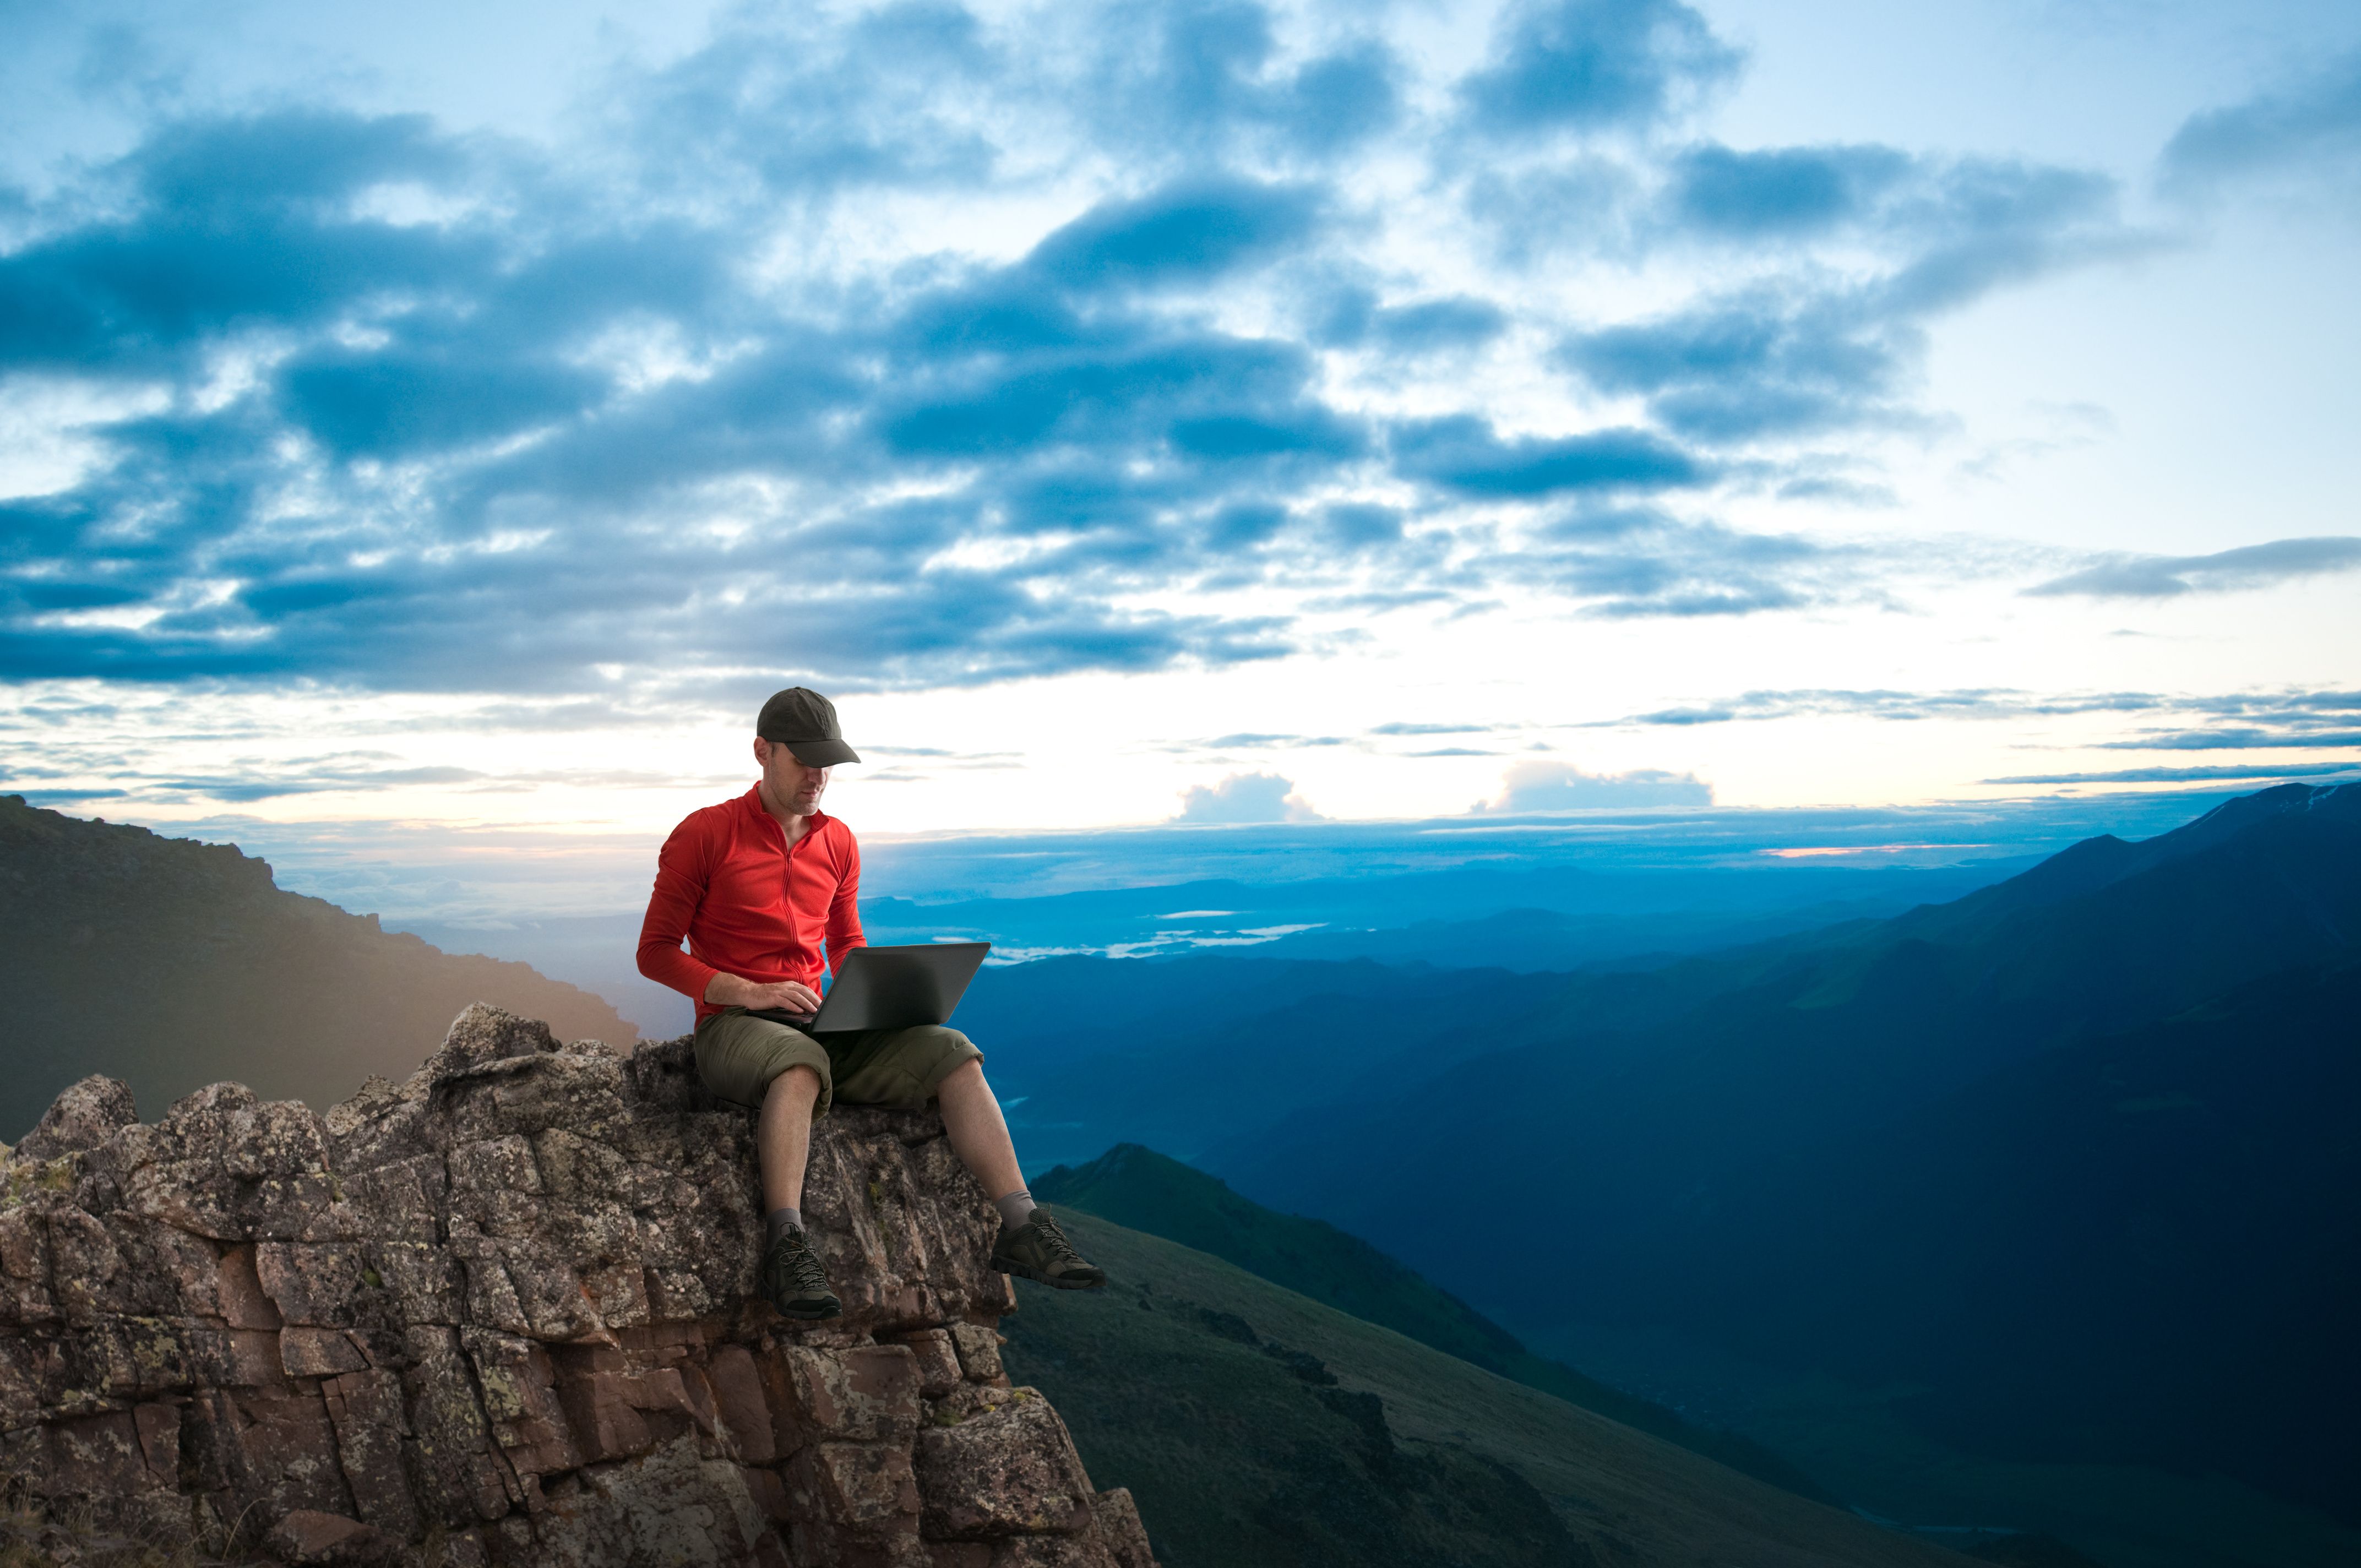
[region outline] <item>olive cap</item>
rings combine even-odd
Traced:
[[[779,691],[765,702],[756,721],[757,737],[786,746],[798,762],[808,767],[827,767],[847,762],[860,762],[860,756],[843,740],[834,704],[818,693],[799,686]]]

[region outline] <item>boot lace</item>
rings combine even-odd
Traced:
[[[804,1232],[790,1229],[773,1249],[771,1263],[774,1268],[783,1269],[786,1281],[797,1297],[829,1294],[829,1283],[822,1266],[809,1248]]]
[[[1031,1222],[1041,1235],[1044,1250],[1050,1264],[1061,1266],[1069,1264],[1082,1265],[1084,1261],[1065,1236],[1054,1219],[1045,1211],[1037,1209],[1031,1217]]]

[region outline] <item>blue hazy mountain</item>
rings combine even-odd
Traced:
[[[1360,875],[1142,881],[1138,872],[1172,870],[1164,860],[1105,870],[1139,884],[1033,895],[960,896],[931,888],[907,852],[881,851],[868,874],[862,906],[868,937],[877,944],[982,939],[994,943],[994,968],[1061,955],[1166,958],[1209,954],[1314,959],[1368,959],[1540,971],[1649,961],[1892,914],[1984,886],[2032,862],[2023,857],[1874,869],[1666,852],[1664,864],[1598,868],[1567,861],[1565,848],[1546,846],[1532,863],[1450,863],[1416,869],[1416,857],[1398,850]],[[446,950],[484,952],[598,992],[652,1037],[686,1031],[692,1011],[686,999],[638,976],[634,959],[641,916],[630,912],[511,920],[491,927],[413,919],[398,925]],[[1320,857],[1301,851],[1273,858],[1282,862]]]
[[[2137,1463],[2191,1474],[2218,1472],[2361,1517],[2361,1348],[2352,1333],[2361,1298],[2361,963],[2270,973],[2169,1019],[2063,1045],[1879,1125],[1738,1170],[1660,1209],[1655,1234],[1602,1256],[1604,1270],[1627,1281],[1619,1310],[1629,1318],[1693,1332],[1750,1356],[1823,1367],[1856,1384],[1913,1387],[1906,1411],[1923,1428],[1961,1448],[2074,1463]]]
[[[1241,1130],[1200,1160],[1258,1201],[1336,1223],[1521,1330],[1570,1320],[1677,1323],[1734,1350],[1795,1365],[1922,1384],[1918,1419],[1996,1453],[2183,1464],[2361,1517],[2361,1439],[2350,1420],[2361,1193],[2349,1128],[2361,1124],[2354,961],[2361,940],[2361,787],[2287,786],[2238,799],[2177,830],[2139,843],[2097,839],[1952,904],[1629,976],[1567,976],[1554,996],[1511,998],[1487,1025],[1471,1017],[1436,1069]]]

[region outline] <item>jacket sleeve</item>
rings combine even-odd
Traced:
[[[857,843],[848,829],[845,834],[845,866],[829,906],[826,933],[827,959],[831,974],[840,969],[845,957],[854,948],[867,945],[858,912],[860,858]]]
[[[637,950],[637,965],[642,975],[701,1002],[710,980],[720,971],[682,949],[690,924],[704,897],[709,877],[712,846],[703,824],[695,816],[679,825],[663,846]]]

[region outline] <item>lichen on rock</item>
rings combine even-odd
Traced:
[[[1128,1493],[1094,1491],[1057,1412],[1000,1371],[996,1321],[1015,1299],[987,1261],[997,1218],[928,1113],[839,1107],[816,1128],[804,1206],[845,1314],[821,1325],[784,1321],[754,1291],[759,1210],[750,1114],[699,1090],[686,1038],[619,1053],[596,1040],[560,1045],[543,1025],[479,1004],[406,1083],[376,1079],[324,1114],[222,1083],[195,1092],[145,1125],[122,1084],[96,1077],[72,1086],[0,1165],[0,1468],[18,1489],[141,1535],[318,1563],[890,1565],[894,1568],[1153,1568]]]

